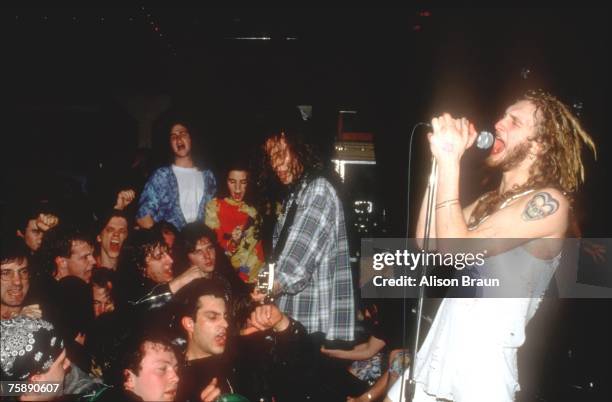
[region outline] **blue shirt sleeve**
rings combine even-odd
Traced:
[[[138,211],[135,218],[140,219],[148,215],[157,223],[160,219],[160,203],[162,188],[158,185],[162,175],[162,173],[159,168],[150,177],[144,187],[139,199],[139,204]]]

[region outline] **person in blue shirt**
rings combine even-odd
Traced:
[[[212,199],[216,192],[216,181],[211,171],[206,169],[202,170],[197,167],[192,154],[192,138],[190,125],[185,122],[175,122],[170,126],[169,140],[174,160],[170,166],[164,166],[154,171],[145,185],[139,200],[138,211],[136,217],[138,225],[144,228],[150,228],[157,222],[164,220],[172,224],[179,230],[188,223],[203,220],[206,203]]]

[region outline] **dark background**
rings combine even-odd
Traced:
[[[229,154],[248,151],[262,143],[261,123],[276,110],[299,104],[312,104],[318,125],[314,140],[324,145],[333,143],[338,110],[358,110],[363,128],[374,132],[377,162],[374,178],[368,172],[368,188],[385,210],[385,235],[402,236],[406,234],[408,142],[413,125],[445,111],[470,117],[479,128],[491,128],[506,106],[528,88],[545,88],[573,106],[598,146],[598,161],[586,156],[587,182],[575,208],[586,237],[611,237],[608,188],[611,155],[608,98],[610,87],[610,11],[597,8],[472,8],[452,9],[424,6],[396,9],[251,9],[173,8],[141,4],[119,8],[72,7],[1,9],[3,115],[2,151],[2,208],[33,198],[75,202],[86,191],[95,202],[106,203],[104,189],[120,185],[138,175],[129,169],[139,144],[137,116],[165,104],[168,108],[152,120],[152,167],[162,163],[168,140],[162,124],[174,114],[189,116],[199,128],[199,143],[209,165],[217,171]],[[584,302],[573,317],[543,375],[552,381],[551,389],[579,392],[573,400],[587,400],[589,381],[605,376],[596,369],[609,357],[609,340],[600,321],[610,314],[606,307]],[[410,210],[414,211],[423,191],[429,158],[422,129],[416,133]],[[477,167],[481,155],[473,154],[469,169],[464,171],[466,201],[481,192],[482,170]],[[533,338],[561,338],[555,333],[544,332]],[[237,39],[268,36],[269,40]],[[570,348],[574,348],[573,360],[567,360]]]
[[[468,116],[481,128],[492,127],[499,114],[526,88],[547,88],[569,103],[579,105],[582,121],[599,146],[599,161],[593,168],[588,157],[586,214],[580,212],[586,234],[608,236],[607,198],[600,192],[608,182],[610,140],[605,97],[609,88],[609,12],[602,9],[563,8],[549,9],[519,8],[487,8],[443,9],[425,7],[398,9],[243,9],[170,8],[136,5],[122,8],[71,7],[2,9],[5,112],[2,154],[4,201],[12,201],[21,192],[52,185],[44,176],[55,174],[116,177],[131,161],[138,144],[138,123],[134,113],[155,109],[154,104],[164,102],[169,107],[153,124],[153,154],[159,164],[167,145],[166,133],[162,131],[164,118],[177,113],[190,117],[198,124],[209,164],[218,167],[227,153],[250,149],[262,142],[256,123],[270,111],[286,105],[312,104],[321,127],[317,132],[320,142],[333,142],[337,110],[356,109],[365,128],[375,132],[378,185],[373,191],[384,200],[389,235],[402,235],[405,231],[408,138],[413,125],[444,111]],[[423,144],[424,132],[418,132],[412,190],[420,198],[428,160]],[[467,171],[467,199],[479,192],[479,170]],[[235,38],[267,36],[271,40],[240,40]]]

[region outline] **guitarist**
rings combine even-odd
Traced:
[[[355,305],[347,235],[342,205],[337,193],[330,181],[319,174],[321,163],[304,142],[298,130],[285,128],[277,130],[267,137],[264,146],[268,171],[287,189],[287,195],[273,233],[273,247],[271,260],[274,264],[274,277],[273,292],[276,303],[281,311],[302,324],[316,346],[334,349],[350,349],[354,340],[355,314]],[[321,371],[329,373],[328,377],[338,395],[338,400],[345,400],[347,395],[354,392],[354,385],[343,375],[347,373],[341,362],[321,355]],[[330,401],[335,398],[329,393]]]

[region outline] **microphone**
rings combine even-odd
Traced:
[[[486,150],[488,149],[493,145],[494,141],[494,136],[491,132],[487,131],[480,131],[475,141],[476,147],[482,150]]]
[[[489,131],[483,130],[478,133],[475,143],[477,148],[481,149],[482,150],[486,150],[490,148],[493,144],[495,139],[493,134]],[[432,124],[425,123],[426,126],[433,129],[434,128],[430,125]]]

